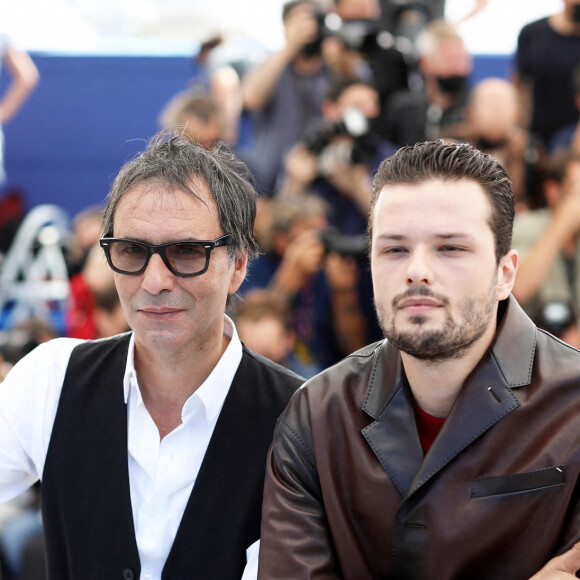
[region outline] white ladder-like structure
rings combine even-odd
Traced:
[[[69,295],[69,284],[67,268],[63,250],[63,242],[69,235],[69,220],[64,211],[56,206],[47,204],[35,207],[26,215],[17,232],[9,250],[0,264],[0,326],[9,329],[32,316],[41,318],[53,324],[56,313],[64,314]]]

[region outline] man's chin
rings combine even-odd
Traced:
[[[139,344],[148,351],[157,352],[168,352],[177,349],[181,346],[182,338],[178,336],[173,332],[162,330],[157,331],[149,329],[148,331],[139,333],[136,337],[136,344]]]
[[[428,326],[428,321],[415,322],[402,328],[399,327],[390,329],[386,336],[390,343],[403,352],[417,359],[427,361],[432,361],[443,360],[451,357],[455,357],[456,353],[452,353],[446,345],[446,334],[441,328],[434,325]]]

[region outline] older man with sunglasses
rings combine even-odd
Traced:
[[[243,164],[219,146],[210,152],[177,136],[156,136],[145,152],[122,168],[113,185],[104,216],[102,246],[114,274],[116,286],[131,332],[95,342],[60,338],[39,347],[12,370],[0,388],[0,501],[11,499],[41,478],[48,575],[51,580],[198,578],[240,579],[246,565],[246,550],[258,540],[265,460],[277,417],[301,381],[299,377],[243,347],[226,312],[246,274],[248,261],[258,252],[253,233],[256,195]]]

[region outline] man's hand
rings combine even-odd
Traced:
[[[330,252],[326,258],[324,267],[329,285],[332,291],[337,292],[355,291],[358,283],[359,273],[356,262],[352,257],[346,257],[334,252]]]
[[[563,580],[576,578],[576,573],[580,568],[580,542],[577,542],[570,550],[559,556],[552,559],[537,573],[529,580]]]
[[[293,52],[293,54],[298,54],[305,45],[316,40],[318,35],[318,24],[313,14],[313,8],[306,4],[293,8],[287,16],[285,24],[285,33],[287,49]]]
[[[291,194],[296,193],[300,193],[318,176],[318,159],[317,155],[308,150],[306,146],[302,143],[298,143],[290,149],[285,159],[285,169],[289,183],[287,193]]]
[[[314,230],[306,230],[298,234],[295,239],[291,241],[284,253],[280,264],[270,286],[271,290],[287,298],[291,298],[301,290],[309,279],[312,276],[322,268],[325,253],[325,249],[318,232]]]

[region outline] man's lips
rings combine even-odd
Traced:
[[[397,305],[398,310],[399,309],[411,311],[424,311],[436,308],[440,308],[442,305],[440,302],[434,299],[426,297],[410,297],[400,301]]]
[[[184,311],[183,309],[171,307],[144,307],[137,310],[146,316],[154,318],[167,318]]]

